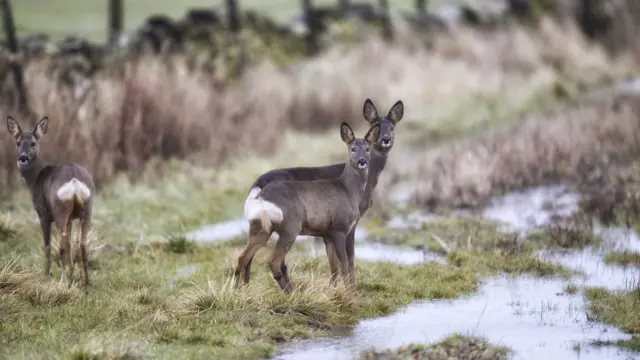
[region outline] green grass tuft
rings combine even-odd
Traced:
[[[458,334],[454,334],[437,343],[427,345],[417,344],[411,344],[407,346],[402,346],[394,350],[379,351],[371,350],[364,351],[359,355],[359,360],[398,360],[423,359],[438,360],[461,359],[490,360],[506,360],[510,352],[507,348],[493,345],[483,338]]]
[[[588,314],[591,319],[604,322],[617,327],[624,332],[630,334],[636,334],[640,333],[640,289],[611,291],[601,287],[586,288],[585,296],[588,301]],[[626,339],[607,343],[609,345],[616,344],[616,345],[638,351],[640,351],[640,342],[636,337],[630,340]]]
[[[191,240],[187,239],[184,234],[171,234],[168,238],[166,244],[166,250],[170,252],[180,254],[184,254],[193,251],[195,247],[195,243]]]
[[[620,251],[616,250],[607,253],[604,257],[604,262],[608,264],[614,264],[624,266],[629,266],[640,267],[640,252],[633,251],[629,250],[624,250]]]

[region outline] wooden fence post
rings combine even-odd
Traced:
[[[350,1],[348,0],[338,0],[338,7],[342,17],[344,18],[345,17],[350,4]]]
[[[227,0],[227,7],[228,25],[232,33],[237,34],[241,31],[241,24],[240,20],[239,9],[237,0]]]
[[[118,44],[121,36],[123,32],[124,18],[124,13],[123,0],[108,0],[108,39],[107,41],[109,45],[114,46]]]
[[[307,44],[307,52],[310,57],[318,53],[319,49],[319,43],[318,39],[319,35],[319,21],[311,0],[302,0],[302,6],[304,15],[305,23],[307,27],[308,31],[306,38]]]
[[[382,11],[383,20],[382,29],[382,34],[383,38],[387,41],[393,41],[393,32],[391,24],[390,16],[390,12],[387,0],[379,0],[379,5]]]
[[[415,8],[416,12],[420,15],[425,14],[427,13],[428,1],[426,0],[415,0]]]
[[[240,19],[240,11],[238,3],[238,0],[226,0],[227,10],[227,22],[232,38],[233,43],[239,47],[239,56],[233,72],[235,77],[240,77],[248,65],[249,60],[240,38],[240,34],[242,29],[242,25]]]
[[[9,66],[13,75],[15,84],[18,92],[18,106],[20,112],[27,116],[31,116],[32,112],[29,105],[28,96],[24,80],[24,75],[22,66],[18,58],[19,51],[16,32],[10,0],[0,0],[0,10],[2,13],[3,26],[6,37],[7,45],[11,54],[11,58],[9,62]]]

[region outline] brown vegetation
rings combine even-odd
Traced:
[[[375,38],[349,49],[338,45],[316,58],[304,61],[287,70],[280,69],[268,62],[249,70],[234,84],[225,88],[214,86],[214,81],[204,73],[191,70],[180,55],[170,60],[144,58],[103,71],[84,87],[69,88],[59,82],[44,62],[31,62],[26,71],[26,82],[35,113],[39,116],[48,115],[52,120],[49,139],[43,144],[43,152],[54,155],[53,162],[76,162],[88,168],[99,185],[116,173],[124,171],[135,174],[152,158],[184,158],[192,154],[205,153],[208,164],[218,164],[236,151],[269,152],[276,147],[284,129],[293,126],[304,129],[328,127],[349,118],[358,118],[363,99],[368,97],[380,102],[390,102],[402,98],[417,117],[424,99],[437,102],[495,92],[519,82],[551,85],[560,76],[582,84],[600,82],[620,73],[625,66],[610,61],[601,49],[587,44],[573,27],[564,29],[545,19],[537,30],[514,27],[511,31],[497,30],[488,32],[460,29],[433,37],[429,51],[421,40],[399,27],[400,43],[391,46]],[[0,149],[0,185],[3,190],[14,179],[16,170],[11,141],[3,137]],[[0,112],[2,116],[13,113],[14,89],[6,83],[0,93],[5,100]]]
[[[527,186],[566,180],[581,184],[590,173],[610,164],[614,158],[639,153],[640,100],[633,97],[619,97],[588,101],[549,113],[529,117],[505,129],[490,131],[473,138],[425,151],[418,163],[394,162],[397,180],[402,176],[419,178],[417,187],[411,191],[418,204],[426,206],[447,205],[476,207],[480,205],[492,195]]]

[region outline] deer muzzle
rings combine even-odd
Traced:
[[[29,157],[25,154],[20,154],[18,157],[18,164],[21,165],[26,165],[29,161]]]
[[[381,143],[382,147],[386,148],[391,146],[392,145],[392,141],[390,136],[386,135],[384,135],[381,140]]]
[[[367,160],[363,158],[360,158],[357,163],[358,168],[363,169],[365,169],[367,166]]]

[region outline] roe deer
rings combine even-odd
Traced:
[[[367,180],[370,156],[370,148],[379,140],[381,124],[377,124],[372,127],[363,139],[356,139],[349,125],[343,121],[341,125],[341,138],[348,146],[348,163],[339,177],[332,179],[301,181],[280,181],[269,184],[254,198],[250,199],[245,205],[245,216],[250,222],[248,243],[239,258],[235,273],[236,283],[239,284],[239,278],[244,272],[244,282],[248,284],[250,277],[250,264],[257,250],[266,244],[272,232],[278,232],[279,238],[269,261],[274,278],[285,292],[291,292],[292,286],[284,259],[298,235],[320,236],[331,247],[337,256],[329,258],[332,274],[337,272],[338,265],[333,259],[338,260],[344,278],[350,278],[346,246],[346,237],[360,217],[359,205],[364,193]]]
[[[373,126],[380,124],[380,137],[373,147],[371,154],[368,177],[364,195],[360,205],[360,217],[364,214],[372,204],[372,193],[385,166],[389,154],[393,146],[395,138],[394,128],[403,117],[404,107],[402,100],[397,101],[391,108],[386,116],[379,116],[376,108],[370,99],[366,99],[363,106],[363,117]],[[318,167],[298,167],[275,169],[262,174],[251,186],[245,205],[245,214],[247,209],[247,204],[259,194],[262,189],[272,182],[283,181],[304,181],[324,179],[334,179],[340,176],[344,170],[345,162],[331,165]],[[347,237],[347,251],[350,269],[352,275],[351,279],[355,282],[354,262],[355,232],[355,226]],[[325,242],[327,256],[333,256],[331,244]],[[250,270],[251,258],[246,268]],[[334,281],[338,273],[332,273]]]
[[[62,267],[61,282],[65,279],[66,264],[69,266],[68,285],[71,286],[74,267],[72,262],[70,238],[73,219],[80,219],[81,234],[80,248],[84,271],[84,292],[88,293],[89,280],[88,269],[88,255],[86,245],[86,240],[91,224],[93,194],[96,189],[92,177],[86,169],[76,164],[60,165],[49,165],[42,159],[38,142],[46,132],[48,127],[48,117],[43,117],[36,125],[32,131],[23,131],[16,120],[8,115],[7,120],[7,127],[9,132],[16,140],[16,149],[17,163],[22,176],[29,189],[34,207],[39,219],[44,241],[45,259],[45,276],[51,281],[51,225],[54,221],[61,236],[59,252]]]

